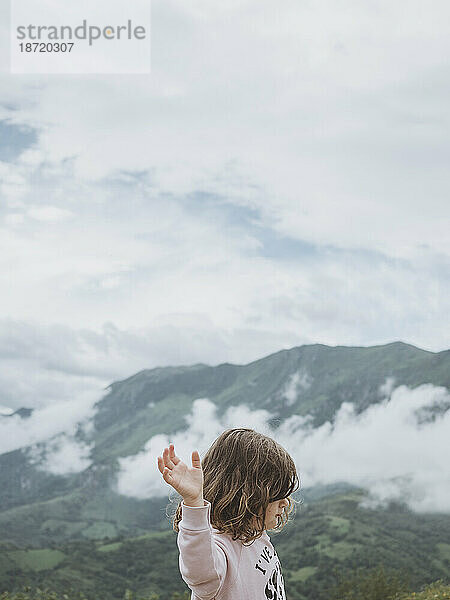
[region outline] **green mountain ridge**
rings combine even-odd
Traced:
[[[162,433],[172,436],[186,428],[185,415],[190,412],[195,399],[207,397],[216,406],[219,419],[229,407],[245,404],[252,409],[265,408],[275,415],[278,424],[293,415],[311,415],[312,426],[317,427],[333,419],[343,402],[351,402],[359,413],[384,399],[380,389],[390,377],[393,386],[406,385],[412,388],[424,383],[450,388],[450,351],[432,353],[401,342],[394,342],[386,345],[367,347],[324,346],[319,343],[280,351],[245,365],[221,364],[214,367],[202,364],[174,367],[160,367],[141,371],[124,380],[111,383],[104,397],[97,401],[92,433],[87,434],[79,427],[76,438],[93,445],[91,453],[92,464],[82,472],[56,476],[40,469],[29,461],[29,448],[23,448],[0,455],[0,532],[12,541],[37,546],[50,542],[123,534],[137,535],[159,526],[163,503],[161,499],[139,500],[119,495],[113,490],[119,467],[118,459],[138,453],[152,436]],[[285,392],[296,373],[298,377],[297,393],[293,395]],[[36,445],[45,451],[45,442]]]

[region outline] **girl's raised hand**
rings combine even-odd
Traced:
[[[196,450],[192,452],[192,467],[189,467],[175,454],[174,445],[170,443],[169,448],[166,447],[163,452],[163,456],[158,456],[158,467],[165,481],[170,485],[187,501],[194,502],[199,500],[203,500],[203,474],[199,455]]]

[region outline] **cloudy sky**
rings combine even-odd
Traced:
[[[154,366],[197,363],[248,362],[283,348],[312,343],[367,346],[401,340],[435,352],[448,348],[449,274],[449,98],[450,4],[444,1],[396,3],[380,0],[370,2],[230,0],[219,3],[202,0],[152,0],[152,73],[148,75],[11,75],[4,63],[0,75],[0,384],[3,408],[42,407],[76,398],[79,405],[88,406],[87,398],[98,398],[110,382]],[[7,20],[3,14],[2,33],[6,34]]]

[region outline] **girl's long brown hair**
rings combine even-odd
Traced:
[[[236,428],[224,431],[212,444],[201,461],[204,479],[203,497],[211,503],[211,526],[223,533],[230,534],[233,540],[239,539],[245,544],[250,544],[264,533],[264,517],[267,506],[273,501],[288,498],[289,504],[282,512],[281,521],[273,530],[281,530],[288,521],[288,516],[294,508],[296,502],[289,496],[300,487],[294,461],[285,449],[271,438],[248,428]],[[172,517],[173,529],[178,532],[178,525],[182,516],[181,499]]]

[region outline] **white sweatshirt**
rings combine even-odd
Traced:
[[[232,540],[231,535],[220,533],[212,527],[210,520],[211,503],[204,500],[204,507],[192,507],[182,504],[182,518],[179,524],[177,543],[180,552],[179,559],[180,571],[183,579],[192,591],[191,600],[286,600],[280,561],[266,531],[249,546],[244,546],[240,540]]]

